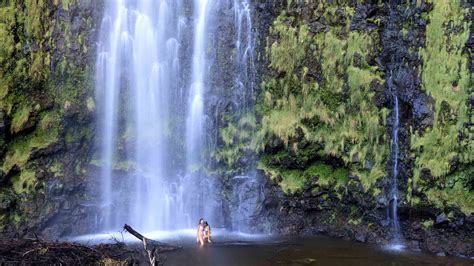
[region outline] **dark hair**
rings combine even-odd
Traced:
[[[204,221],[204,225],[209,225],[207,221]]]
[[[202,218],[200,218],[198,223],[200,224],[202,220],[204,223],[204,219]]]

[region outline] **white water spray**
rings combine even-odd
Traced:
[[[252,29],[253,29],[251,8],[247,0],[234,0],[234,7],[236,31],[237,32],[235,41],[236,53],[236,70],[235,89],[239,96],[240,101],[239,103],[241,111],[248,111],[248,109],[252,103],[252,98],[254,93],[255,71],[254,61],[255,63],[254,54],[255,38]]]
[[[388,83],[389,89],[392,94],[393,100],[393,115],[392,138],[392,142],[391,146],[393,166],[392,175],[392,180],[390,196],[391,198],[391,206],[390,210],[391,214],[391,220],[393,237],[392,241],[391,246],[397,249],[400,249],[404,246],[401,242],[401,231],[398,216],[398,181],[397,181],[399,173],[398,169],[399,157],[399,122],[400,118],[399,109],[399,100],[397,95],[395,91],[393,91],[393,84],[392,73],[391,71]]]
[[[209,92],[213,50],[214,26],[221,18],[216,18],[220,8],[232,7],[231,1],[225,2],[210,0],[174,0],[139,1],[121,0],[106,2],[105,13],[100,30],[98,45],[96,89],[99,137],[100,184],[101,192],[100,199],[101,213],[100,226],[103,231],[118,230],[125,222],[141,231],[171,230],[193,227],[200,217],[204,217],[213,224],[218,224],[222,211],[221,195],[216,192],[215,180],[203,174],[202,166],[206,164],[207,133],[206,97]],[[248,83],[253,81],[252,75],[254,41],[251,30],[250,8],[247,1],[235,2],[236,52],[236,91],[243,94],[242,103],[249,102]],[[183,169],[175,169],[174,165],[182,165]],[[191,6],[193,13],[187,12]]]
[[[136,3],[122,0],[115,2],[108,2],[100,33],[97,62],[97,95],[99,123],[102,133],[100,137],[101,185],[102,190],[101,201],[103,211],[102,229],[118,228],[126,221],[143,230],[170,228],[168,217],[170,216],[167,198],[171,190],[166,179],[166,155],[169,151],[166,140],[166,135],[169,130],[171,92],[177,90],[179,66],[178,50],[180,41],[177,35],[179,24],[178,10],[180,5],[179,1],[140,1]],[[136,166],[135,174],[128,173],[127,181],[120,181],[114,171],[115,165],[126,164],[132,160]],[[119,143],[125,143],[127,147],[119,147]]]

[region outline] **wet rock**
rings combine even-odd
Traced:
[[[380,220],[380,225],[386,227],[390,225],[390,220],[388,219],[383,219],[385,220]]]
[[[442,213],[438,215],[437,214],[436,219],[434,225],[435,227],[440,228],[446,227],[449,223],[449,219],[446,214]]]
[[[456,156],[453,156],[449,163],[451,173],[452,172],[453,172],[457,170],[460,163],[460,159],[459,155],[454,155]]]
[[[381,207],[385,207],[388,206],[388,200],[386,196],[387,195],[381,194],[380,194],[376,196],[376,200],[377,204]]]
[[[369,170],[371,170],[372,169],[374,164],[372,160],[366,160],[364,164],[364,169]]]
[[[415,250],[419,250],[420,248],[420,242],[416,240],[411,240],[409,243],[410,248]]]
[[[367,238],[365,234],[361,233],[357,233],[355,237],[355,240],[358,242],[365,243],[367,242]]]
[[[276,152],[282,148],[284,143],[283,144],[282,140],[276,137],[273,137],[266,147],[267,151],[271,153],[275,153]]]
[[[252,231],[252,228],[258,228],[257,222],[251,217],[260,217],[261,207],[264,203],[265,198],[263,196],[260,184],[256,178],[251,176],[234,176],[232,179],[234,193],[230,202],[232,211],[230,216],[232,219],[233,229],[240,231]],[[265,206],[269,207],[269,202],[267,201]]]
[[[327,30],[327,26],[319,21],[312,21],[310,24],[310,30],[312,33],[316,33],[323,32]]]
[[[433,123],[434,116],[433,105],[433,100],[427,96],[423,93],[418,93],[413,99],[413,115],[417,122],[416,124],[418,128],[424,128],[432,125]]]

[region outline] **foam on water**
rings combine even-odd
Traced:
[[[132,235],[127,232],[117,231],[119,232],[108,232],[71,237],[65,240],[76,242],[90,244],[109,243],[113,243],[117,240],[127,243],[139,243],[140,241]],[[144,236],[151,239],[163,242],[177,243],[183,243],[194,242],[196,238],[196,229],[190,229],[184,229],[169,231],[152,231],[143,233]],[[215,241],[223,242],[224,241],[262,241],[270,238],[273,235],[267,234],[250,234],[225,230],[225,229],[218,228],[212,230],[212,234]]]
[[[384,247],[385,250],[400,252],[404,251],[405,247],[403,244],[389,244],[385,246]]]

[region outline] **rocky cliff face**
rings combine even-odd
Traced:
[[[377,4],[348,2],[336,4],[329,1],[256,1],[255,12],[260,43],[259,72],[262,83],[255,105],[256,117],[240,119],[247,127],[228,126],[221,137],[225,141],[221,149],[235,151],[227,161],[227,167],[241,174],[249,167],[242,163],[244,157],[254,156],[259,158],[257,166],[264,191],[252,216],[254,230],[272,230],[285,233],[321,233],[353,240],[386,243],[391,236],[388,211],[390,200],[391,175],[394,165],[391,150],[394,105],[393,92],[400,98],[399,160],[398,191],[400,196],[399,211],[404,237],[409,246],[437,253],[473,255],[474,249],[469,237],[473,231],[473,217],[474,195],[472,183],[473,170],[472,113],[472,83],[469,62],[472,55],[472,7],[465,1],[400,3],[393,1]],[[261,195],[260,188],[250,188],[243,196]]]
[[[83,226],[84,209],[78,205],[83,200],[86,181],[85,170],[93,144],[93,127],[95,107],[93,80],[94,44],[93,40],[95,27],[101,7],[91,1],[3,1],[0,5],[0,92],[1,141],[0,202],[0,223],[2,233],[23,235],[35,233],[53,237],[67,234],[72,231],[72,225]]]
[[[364,242],[386,243],[391,235],[388,223],[389,191],[393,161],[390,148],[394,106],[391,88],[396,91],[400,101],[400,172],[397,182],[401,199],[399,210],[404,238],[409,246],[437,253],[474,256],[472,237],[474,229],[473,158],[474,154],[472,109],[474,105],[472,85],[473,8],[468,1],[433,1],[361,3],[354,1],[278,1],[254,0],[252,5],[254,31],[257,37],[255,44],[255,93],[242,95],[234,90],[233,78],[235,48],[231,36],[236,33],[231,19],[216,24],[213,56],[215,73],[206,110],[213,131],[208,132],[213,152],[206,163],[206,172],[221,181],[227,226],[246,220],[234,211],[239,204],[245,206],[247,230],[292,233],[324,234]],[[83,231],[92,226],[97,206],[88,205],[97,185],[94,178],[94,88],[95,30],[100,20],[102,5],[95,1],[28,1],[3,1],[0,5],[0,148],[0,222],[2,235],[38,233],[53,238]],[[232,8],[222,9],[221,17],[231,17]],[[116,176],[125,176],[123,169],[117,169]]]

